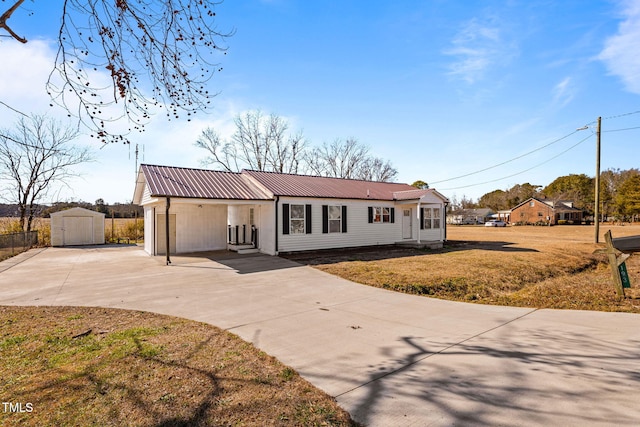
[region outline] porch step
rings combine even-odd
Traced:
[[[228,244],[228,250],[233,251],[239,252],[242,250],[254,249],[254,246],[251,244]]]
[[[406,240],[404,241],[396,242],[395,245],[401,247],[419,249],[430,249],[434,250],[438,249],[442,249],[444,245],[442,241],[423,241],[419,243],[415,240]]]
[[[259,253],[259,250],[256,248],[250,247],[252,248],[241,249],[237,250],[237,253],[240,254],[248,254]]]

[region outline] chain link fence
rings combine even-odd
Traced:
[[[7,258],[21,252],[25,251],[38,244],[38,231],[36,231],[5,234],[0,234],[0,260]]]

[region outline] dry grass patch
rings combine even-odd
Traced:
[[[4,402],[30,404],[32,412],[11,413],[0,410],[0,425],[69,426],[73,425],[126,426],[220,426],[355,425],[333,399],[304,380],[293,370],[233,335],[209,325],[150,313],[98,308],[48,307],[0,307],[0,395]]]
[[[592,243],[594,228],[586,226],[558,226],[554,227],[511,227],[505,228],[465,227],[449,227],[448,232],[449,241],[443,250],[429,251],[392,248],[331,251],[291,255],[291,259],[313,265],[319,269],[360,283],[393,290],[445,299],[493,304],[546,308],[565,308],[595,310],[640,312],[640,301],[633,299],[619,301],[610,280],[610,271],[603,255],[593,255],[594,250],[604,246]],[[631,257],[627,263],[632,282],[636,288],[640,285],[640,253]],[[611,228],[614,237],[640,234],[640,226],[612,227],[603,226],[603,232]],[[636,290],[629,291],[632,296]]]

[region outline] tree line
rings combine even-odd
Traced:
[[[210,127],[204,129],[194,145],[207,151],[207,156],[202,159],[203,166],[235,172],[245,169],[283,173],[306,174],[331,177],[377,181],[394,181],[398,173],[389,161],[372,155],[368,146],[354,138],[336,139],[331,142],[324,142],[320,145],[312,146],[301,131],[291,132],[288,120],[276,114],[265,115],[259,110],[251,110],[234,117],[235,132],[228,138],[223,138],[217,129]]]
[[[593,216],[595,205],[595,178],[582,174],[571,174],[559,177],[545,187],[528,183],[518,184],[506,190],[497,189],[483,195],[476,202],[463,196],[460,200],[454,197],[450,207],[453,211],[461,209],[480,208],[489,208],[494,211],[509,210],[530,198],[549,199],[555,201],[572,201],[574,206]],[[633,221],[640,220],[640,169],[633,168],[627,170],[609,169],[602,172],[600,178],[600,211],[603,218],[609,219]]]

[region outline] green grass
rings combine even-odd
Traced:
[[[135,426],[238,425],[253,426],[276,425],[330,425],[343,426],[356,425],[331,397],[310,385],[293,370],[233,335],[210,325],[148,313],[98,308],[56,307],[0,307],[0,396],[13,402],[32,403],[33,411],[29,413],[0,413],[0,425],[67,426],[83,425],[110,426]]]

